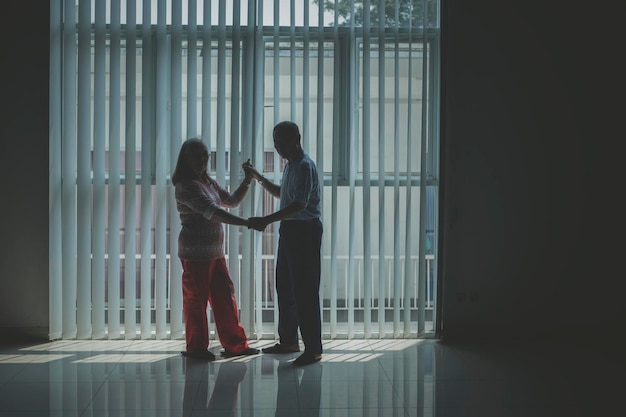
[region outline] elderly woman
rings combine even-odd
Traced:
[[[208,175],[207,166],[209,155],[207,147],[200,139],[192,138],[185,141],[182,145],[171,181],[175,187],[175,196],[182,227],[178,238],[178,256],[182,263],[183,310],[184,314],[186,339],[186,350],[181,353],[185,356],[213,361],[216,356],[208,350],[209,342],[208,320],[206,311],[208,302],[212,310],[219,339],[223,349],[222,356],[253,355],[259,353],[258,349],[249,347],[245,331],[239,322],[237,305],[234,293],[234,288],[225,259],[223,223],[241,226],[249,226],[249,221],[232,214],[223,209],[237,207],[245,196],[249,187],[251,178],[247,170],[243,182],[233,193],[229,192]]]

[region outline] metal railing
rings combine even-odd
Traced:
[[[323,256],[322,261],[322,280],[320,293],[322,304],[323,325],[328,325],[329,318],[333,316],[340,326],[347,324],[347,316],[357,325],[363,324],[367,303],[375,316],[380,310],[379,303],[383,302],[382,307],[385,313],[384,324],[391,326],[393,321],[392,314],[397,301],[401,310],[410,309],[411,326],[416,332],[417,324],[419,277],[418,256],[411,257],[412,267],[412,275],[409,280],[405,280],[405,260],[403,256],[400,260],[401,270],[398,277],[394,269],[395,258],[391,256],[384,257],[386,275],[382,277],[384,292],[381,297],[379,279],[374,272],[371,281],[371,299],[365,300],[364,260],[363,256],[355,256],[352,260],[355,264],[353,269],[356,275],[353,280],[349,279],[349,264],[350,260],[348,256],[338,256],[336,260],[337,278],[336,291],[331,291],[331,285],[325,272],[330,270],[331,256]],[[263,332],[271,333],[276,324],[274,320],[277,307],[275,300],[274,273],[274,254],[262,255],[262,292],[250,298],[255,304],[260,302],[263,319],[259,326]],[[425,258],[425,291],[424,304],[426,316],[426,330],[432,329],[432,313],[435,303],[435,286],[436,280],[434,266],[435,256],[429,253]],[[168,273],[167,282],[167,310],[171,307],[170,290],[171,281]],[[373,257],[369,259],[372,271],[378,271],[379,257]],[[401,282],[401,294],[394,294],[395,282],[399,278]],[[231,275],[241,277],[243,256],[239,255],[239,273]],[[137,268],[137,283],[140,283],[140,262],[136,262]],[[120,271],[121,280],[120,285],[124,289],[124,272]],[[171,270],[170,266],[171,256],[167,255],[167,271]],[[242,288],[241,278],[235,283],[235,288]],[[348,299],[348,294],[355,294],[351,303]],[[124,310],[124,297],[121,298],[120,307]],[[140,308],[140,299],[136,298],[136,307]],[[151,310],[155,309],[154,298],[151,303]],[[351,281],[354,285],[353,292],[349,287]],[[141,254],[136,254],[136,259],[141,260]],[[257,305],[248,307],[256,311]],[[124,260],[124,254],[120,254],[120,259]],[[241,293],[236,296],[241,300]],[[151,260],[157,257],[152,254]],[[404,285],[408,281],[408,288]],[[378,321],[376,317],[371,321]],[[154,281],[154,270],[152,276]],[[348,315],[351,309],[352,314]]]

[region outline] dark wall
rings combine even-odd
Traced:
[[[625,110],[622,24],[618,22],[618,2],[603,1],[591,3],[530,1],[520,2],[489,0],[447,0],[444,17],[444,161],[442,259],[444,337],[517,337],[572,336],[607,331],[625,325],[623,249],[624,222],[622,141],[626,138],[622,125]]]
[[[2,59],[0,66],[0,190],[3,194],[0,209],[0,327],[22,328],[44,328],[47,333],[48,319],[48,111],[49,2],[40,1],[35,8],[33,2],[12,2],[10,9],[5,8],[4,18],[0,29],[0,52]]]

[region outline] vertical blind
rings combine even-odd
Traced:
[[[50,339],[183,338],[184,332],[182,309],[181,266],[176,254],[180,225],[170,178],[182,142],[189,137],[201,137],[211,150],[210,174],[225,187],[237,186],[243,177],[241,165],[248,158],[272,180],[279,184],[285,161],[273,150],[272,128],[279,120],[294,120],[301,128],[303,148],[318,164],[322,189],[323,225],[321,300],[324,338],[416,337],[434,331],[437,272],[437,215],[439,168],[439,35],[438,0],[341,0],[337,1],[253,0],[51,0],[50,83]],[[250,338],[276,338],[278,313],[273,280],[278,227],[274,223],[263,233],[225,225],[227,258],[240,308],[240,319]],[[277,209],[277,202],[254,185],[236,214],[245,217],[264,215]]]

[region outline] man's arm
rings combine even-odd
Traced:
[[[289,218],[304,210],[305,206],[298,202],[294,202],[280,210],[277,211],[264,217],[251,217],[249,220],[249,227],[259,231],[263,231],[267,226],[269,224],[278,221],[284,220]]]
[[[259,184],[267,191],[276,198],[280,198],[280,186],[273,183],[266,178],[261,174],[254,168],[248,163],[244,164],[243,167],[244,171],[249,174],[252,178],[256,179]]]
[[[263,176],[261,175],[257,180],[260,185],[273,196],[276,198],[280,198],[280,186],[273,183]]]

